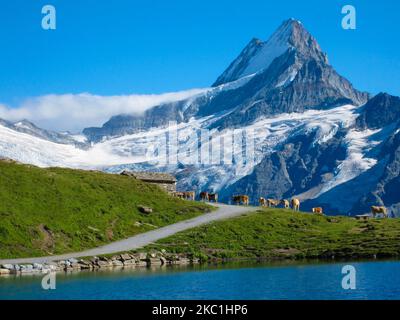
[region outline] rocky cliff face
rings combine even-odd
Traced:
[[[363,129],[375,129],[384,127],[388,125],[400,121],[400,97],[392,96],[386,93],[381,93],[370,99],[367,103],[362,110],[360,115],[357,120],[356,124],[358,128]]]

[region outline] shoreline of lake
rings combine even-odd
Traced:
[[[44,264],[17,264],[1,265],[0,270],[6,270],[9,272],[0,272],[0,277],[42,275],[52,272],[70,274],[81,272],[87,272],[108,271],[157,269],[166,268],[184,268],[196,266],[206,267],[239,264],[265,264],[290,265],[319,263],[326,264],[348,262],[348,261],[359,262],[398,261],[398,257],[343,257],[325,256],[309,258],[282,257],[236,258],[214,258],[207,260],[201,260],[187,254],[182,255],[172,254],[166,255],[166,252],[155,252],[151,253],[125,253],[113,256],[109,258],[105,256],[97,257],[92,257],[85,259],[77,259],[73,258],[61,261],[57,261]]]

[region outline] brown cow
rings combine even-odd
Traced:
[[[208,192],[201,192],[200,194],[200,198],[203,202],[204,201],[208,200]]]
[[[184,198],[184,193],[182,192],[176,192],[176,191],[172,193],[173,196],[178,198],[180,199],[184,199],[185,197]]]
[[[320,214],[323,215],[323,208],[321,207],[314,207],[316,208],[312,208],[312,213],[316,214]]]
[[[246,195],[237,195],[233,196],[233,201],[236,205],[237,204],[249,205],[249,197]]]
[[[266,199],[262,197],[260,197],[259,200],[259,204],[260,206],[264,207],[268,204],[266,204]]]
[[[384,214],[382,215],[386,218],[388,218],[387,208],[383,206],[371,206],[371,211],[374,218],[375,218],[377,214]]]
[[[193,200],[194,202],[195,198],[195,192],[193,191],[186,191],[188,192],[183,192],[183,195],[184,199],[189,200]]]
[[[296,211],[299,211],[300,209],[300,200],[296,198],[293,198],[291,201],[292,209]]]
[[[271,199],[267,199],[267,206],[270,207],[274,207],[278,205],[279,205],[280,201],[279,200]]]
[[[208,200],[209,202],[214,201],[216,204],[218,201],[218,194],[216,193],[209,193],[208,196]]]
[[[290,205],[289,201],[284,199],[285,200],[281,200],[281,204],[283,205],[285,209],[287,209],[291,206]]]
[[[241,200],[241,197],[238,195],[234,195],[232,198],[232,200],[234,203],[236,205],[240,204]]]

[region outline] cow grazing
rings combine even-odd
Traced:
[[[300,209],[300,200],[296,198],[293,198],[291,201],[292,209],[296,211],[299,211]]]
[[[279,205],[280,201],[279,200],[271,199],[267,199],[267,206],[270,207],[274,207],[278,205]]]
[[[281,200],[281,203],[285,209],[286,209],[290,208],[290,204],[288,200]]]
[[[183,192],[183,195],[184,199],[189,200],[193,200],[194,202],[195,198],[195,192],[193,191],[186,191],[188,192]]]
[[[249,197],[246,195],[237,195],[233,196],[233,201],[236,205],[237,204],[249,205]]]
[[[382,215],[386,218],[388,218],[387,208],[383,206],[371,206],[371,211],[374,218],[375,218],[377,214],[384,214]]]
[[[203,202],[204,201],[208,200],[208,192],[201,192],[200,194],[200,198]]]
[[[266,200],[265,198],[261,197],[259,199],[259,205],[263,207],[265,207],[267,205]]]
[[[208,196],[208,200],[209,202],[214,201],[216,204],[218,201],[218,194],[216,193],[209,193]]]
[[[323,212],[323,208],[321,207],[314,207],[316,208],[312,208],[312,213],[317,214],[321,214],[322,216]]]

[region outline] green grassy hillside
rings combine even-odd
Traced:
[[[264,258],[268,259],[285,258],[308,258],[327,257],[344,258],[371,257],[375,255],[379,257],[400,256],[400,219],[376,219],[362,222],[348,217],[328,217],[302,213],[296,213],[290,210],[276,209],[264,209],[252,214],[217,222],[183,232],[162,240],[146,249],[165,249],[170,252],[181,253],[188,253],[205,259],[220,258]]]
[[[207,205],[172,198],[156,186],[140,182],[129,177],[98,172],[57,168],[44,169],[0,160],[0,258],[8,258],[27,257],[62,253],[86,249],[127,237],[181,220],[190,218],[210,210]],[[154,212],[147,215],[138,211],[137,205],[150,206]]]

